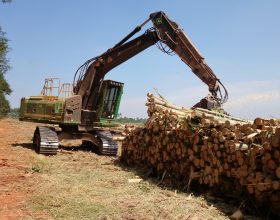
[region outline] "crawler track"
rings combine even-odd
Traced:
[[[59,145],[59,140],[57,134],[53,128],[52,127],[42,126],[38,126],[35,131],[34,133],[33,142],[35,151],[40,154],[49,155],[53,155],[57,154],[57,152]],[[96,130],[94,132],[94,136],[98,138],[99,142],[97,152],[102,155],[108,155],[112,156],[117,155],[118,147],[118,146],[117,142],[113,141],[110,131]]]
[[[109,155],[114,156],[112,155],[117,155],[118,147],[118,146],[117,142],[113,141],[112,136],[110,132],[111,131],[106,131],[98,130],[94,132],[96,133],[96,134],[102,141],[103,146],[99,146],[99,148],[98,153],[104,155]]]
[[[54,155],[57,154],[58,147],[59,145],[59,141],[57,135],[55,131],[52,127],[40,126],[38,126],[35,131],[34,134],[33,141],[34,147],[36,152],[40,154],[50,155]]]

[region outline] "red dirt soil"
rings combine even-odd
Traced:
[[[26,148],[30,147],[31,140],[34,129],[34,124],[30,123],[24,123],[11,119],[2,119],[0,122],[0,219],[11,219],[34,218],[44,218],[44,215],[39,213],[32,213],[28,210],[26,202],[28,197],[28,194],[32,192],[32,186],[33,188],[32,180],[35,174],[31,173],[31,163],[34,152]],[[17,146],[21,145],[21,147]]]

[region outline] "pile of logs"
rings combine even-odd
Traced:
[[[225,178],[231,181],[234,188],[228,190],[246,189],[247,193],[255,197],[258,202],[265,202],[269,201],[274,207],[280,209],[280,121],[275,119],[268,120],[257,118],[253,121],[246,121],[231,117],[225,114],[210,111],[202,109],[193,109],[181,108],[171,104],[162,97],[156,97],[149,93],[147,104],[149,117],[144,127],[137,128],[129,132],[122,144],[122,160],[129,165],[144,165],[153,169],[164,178],[171,183],[188,187],[192,181],[196,181],[200,184],[211,186],[222,185]]]

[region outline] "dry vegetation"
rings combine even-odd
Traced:
[[[32,195],[30,207],[46,212],[55,218],[72,219],[81,219],[85,218],[98,219],[96,218],[104,219],[108,218],[117,219],[182,219],[195,216],[204,219],[225,219],[226,217],[214,207],[207,205],[203,198],[195,197],[156,186],[153,182],[146,180],[139,183],[129,183],[127,180],[137,178],[132,170],[127,170],[116,164],[115,159],[107,157],[101,157],[88,152],[75,152],[72,154],[62,153],[55,157],[47,158],[50,160],[45,160],[45,158],[38,158],[33,163],[33,169],[40,174],[37,179],[37,188]]]
[[[33,131],[35,124],[8,119],[0,120],[0,162],[0,215],[4,219],[118,219],[228,219],[228,215],[235,211],[236,207],[228,202],[220,200],[210,201],[208,197],[196,196],[182,192],[178,192],[174,189],[158,184],[160,180],[155,178],[149,178],[147,174],[133,168],[125,167],[118,162],[118,158],[100,156],[80,148],[76,152],[68,149],[62,149],[56,156],[50,157],[39,155],[30,149]],[[137,179],[135,183],[129,183],[131,179]],[[144,180],[137,183],[139,176]]]

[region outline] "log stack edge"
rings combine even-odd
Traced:
[[[280,121],[276,119],[265,119],[257,118],[253,121],[246,121],[231,117],[227,115],[216,113],[201,109],[193,109],[181,108],[171,104],[162,97],[157,97],[148,92],[147,97],[148,114],[149,118],[143,127],[139,127],[129,131],[122,144],[122,154],[121,159],[128,165],[143,165],[153,169],[160,175],[164,175],[165,181],[188,188],[191,182],[195,181],[197,184],[206,185],[210,187],[219,186],[221,190],[241,192],[242,190],[251,195],[260,203],[270,203],[274,210],[280,211]],[[226,179],[233,184],[228,187],[225,186],[223,179]]]

